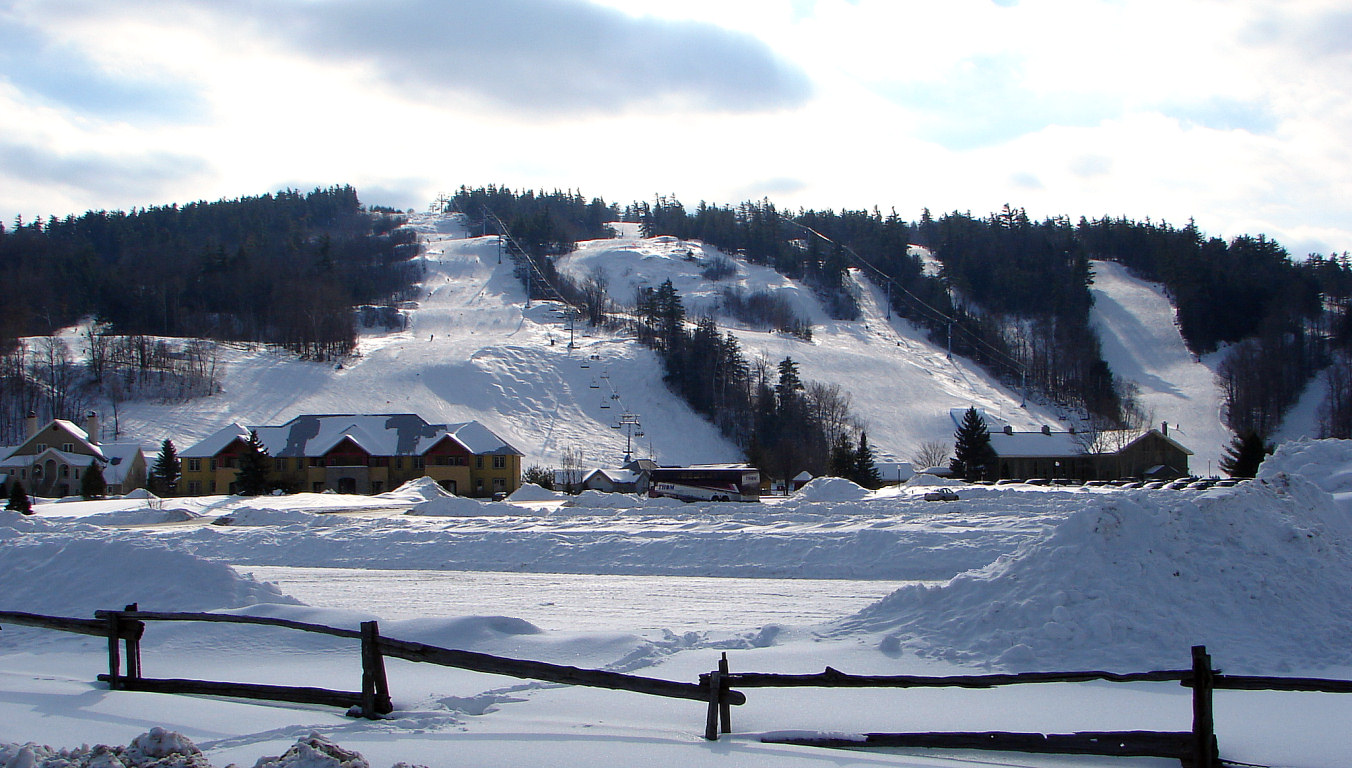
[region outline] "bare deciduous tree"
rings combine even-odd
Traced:
[[[924,441],[917,446],[912,456],[912,462],[916,470],[939,466],[947,466],[951,452],[951,444],[943,441],[936,440]]]

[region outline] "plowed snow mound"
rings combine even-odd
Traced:
[[[445,497],[430,499],[416,505],[405,514],[411,515],[449,517],[475,517],[499,514],[503,514],[503,504],[493,505],[481,502],[471,498],[449,495]]]
[[[1352,440],[1325,439],[1321,440],[1303,439],[1281,444],[1273,455],[1267,458],[1260,467],[1257,477],[1265,479],[1280,473],[1300,474],[1331,494],[1352,493]]]
[[[526,483],[521,486],[508,497],[509,501],[519,502],[548,501],[565,498],[565,494],[555,491],[548,490],[538,485],[531,483]]]
[[[834,477],[820,477],[812,480],[805,485],[792,497],[796,500],[814,502],[844,502],[861,501],[869,495],[868,490],[847,479]]]
[[[135,601],[143,611],[196,611],[240,607],[262,603],[297,603],[293,598],[282,594],[274,584],[255,581],[252,577],[241,575],[224,563],[204,560],[190,553],[141,539],[69,538],[32,534],[5,541],[3,555],[4,568],[0,568],[0,609],[82,618],[92,617],[95,610],[118,609]]]
[[[424,476],[407,482],[395,489],[381,495],[382,498],[399,499],[406,499],[410,501],[424,501],[443,498],[448,498],[454,495],[438,484],[433,478]]]
[[[1352,663],[1352,533],[1352,519],[1329,495],[1301,477],[1278,473],[1265,480],[1201,493],[1179,493],[1164,504],[1147,503],[1141,495],[1104,495],[1063,521],[1048,538],[1021,546],[1015,553],[935,587],[905,587],[842,623],[844,631],[888,631],[886,644],[927,655],[1039,670],[1094,668],[1129,670],[1187,667],[1191,645],[1204,644],[1227,671],[1281,672],[1293,668],[1316,668]]]

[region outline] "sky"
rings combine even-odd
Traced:
[[[211,4],[179,0],[0,0],[0,221],[251,195],[351,183],[366,204],[421,209],[462,185],[575,190],[619,204],[673,195],[689,205],[768,198],[783,208],[894,209],[905,218],[957,210],[983,215],[1010,203],[1036,217],[1109,215],[1185,224],[1190,217],[1210,235],[1267,234],[1296,256],[1352,250],[1352,46],[1352,9],[1338,0],[890,0],[248,0]]]

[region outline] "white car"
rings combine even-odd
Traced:
[[[937,490],[926,492],[923,497],[925,501],[955,501],[959,500],[959,495],[954,491],[948,488],[939,488]]]

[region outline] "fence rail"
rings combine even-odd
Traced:
[[[707,702],[705,738],[716,741],[721,733],[731,733],[731,706],[746,704],[747,696],[737,688],[778,688],[951,687],[985,689],[1011,685],[1104,681],[1118,683],[1175,682],[1192,689],[1193,721],[1190,731],[1101,731],[1054,734],[992,732],[870,733],[849,737],[818,735],[766,735],[762,741],[836,748],[891,747],[974,749],[1046,753],[1174,758],[1188,768],[1217,768],[1221,765],[1212,712],[1214,690],[1253,690],[1352,693],[1352,680],[1224,675],[1214,669],[1204,646],[1193,646],[1191,669],[1127,673],[1092,671],[942,676],[882,675],[851,675],[829,667],[817,674],[731,673],[725,652],[714,671],[700,675],[696,684],[484,654],[383,637],[375,621],[363,622],[359,631],[276,618],[207,613],[139,611],[133,603],[121,611],[96,611],[94,620],[0,610],[0,622],[108,638],[109,673],[96,676],[111,689],[220,696],[344,707],[353,715],[375,718],[393,711],[384,663],[385,657],[519,678]],[[361,641],[361,690],[346,691],[323,688],[143,677],[140,645],[147,622],[220,622],[264,626],[329,635]]]

